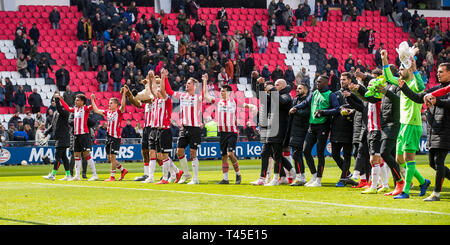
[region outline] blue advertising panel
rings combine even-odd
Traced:
[[[0,164],[19,164],[24,160],[29,164],[41,163],[43,155],[54,161],[55,146],[41,147],[35,146],[33,147],[5,147],[0,150]],[[262,143],[258,142],[238,142],[235,151],[236,155],[240,158],[259,158],[262,150]],[[141,146],[140,144],[122,144],[116,160],[123,161],[142,161]],[[221,159],[220,145],[219,142],[202,142],[197,153],[199,159]],[[91,153],[94,161],[107,161],[106,151],[104,145],[94,145]],[[421,139],[420,146],[420,153],[427,153],[426,144],[426,139]],[[331,156],[331,143],[327,142],[325,153],[326,156]],[[176,157],[175,151],[176,147],[176,143],[174,145],[172,156]],[[312,151],[312,155],[316,156],[316,148],[315,145]],[[186,154],[189,159],[189,149],[186,149]],[[69,152],[67,149],[67,154],[69,157]]]

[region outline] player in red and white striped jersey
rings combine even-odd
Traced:
[[[107,158],[111,163],[111,173],[110,178],[106,179],[107,182],[111,181],[115,181],[115,173],[118,168],[121,172],[121,176],[118,180],[122,180],[128,171],[118,162],[116,158],[119,153],[121,141],[121,123],[123,119],[123,114],[125,110],[126,99],[125,96],[127,91],[126,87],[122,94],[122,98],[121,103],[118,99],[114,97],[109,100],[109,109],[105,110],[102,110],[98,108],[95,102],[96,101],[95,94],[91,94],[91,100],[94,113],[98,114],[102,116],[106,116],[107,122],[107,140],[105,146],[106,150]],[[119,102],[121,107],[119,109]]]
[[[80,180],[81,156],[82,153],[88,164],[91,168],[93,175],[89,180],[92,181],[98,180],[98,178],[95,167],[95,163],[92,158],[90,154],[92,141],[87,124],[88,119],[90,111],[93,109],[92,106],[87,106],[87,97],[83,94],[78,94],[75,98],[75,107],[69,107],[65,101],[58,95],[57,95],[60,99],[61,104],[64,109],[74,114],[74,147],[75,169],[75,176],[70,180],[75,181]]]
[[[155,138],[156,150],[158,159],[162,162],[163,172],[163,177],[157,184],[169,184],[169,170],[173,181],[178,181],[184,172],[178,169],[173,162],[169,155],[172,151],[172,133],[170,128],[171,124],[172,106],[172,99],[166,92],[166,86],[165,82],[168,72],[166,69],[161,69],[161,79],[155,79],[150,82],[150,91],[152,92],[155,99],[153,119],[154,127],[157,129]],[[157,85],[159,81],[159,88],[156,89],[156,93],[155,95],[153,87]]]
[[[183,183],[192,177],[188,169],[187,160],[185,154],[185,149],[189,144],[190,150],[190,156],[192,161],[193,177],[191,181],[187,184],[198,184],[199,182],[198,176],[199,162],[197,156],[197,150],[201,143],[201,131],[200,127],[202,123],[202,119],[201,115],[202,111],[203,94],[195,94],[196,85],[198,81],[192,77],[187,80],[185,87],[186,87],[186,92],[171,92],[167,89],[167,93],[180,100],[180,108],[182,129],[181,129],[177,144],[177,155],[184,173],[178,183]]]
[[[232,88],[228,85],[223,85],[220,92],[221,99],[211,98],[207,90],[206,84],[208,83],[208,75],[204,74],[202,77],[203,87],[203,93],[205,96],[205,100],[217,105],[216,115],[218,127],[218,131],[220,135],[220,144],[222,160],[222,164],[223,180],[218,183],[221,184],[229,184],[228,173],[229,166],[228,159],[230,159],[236,173],[236,184],[241,184],[241,175],[239,169],[238,161],[235,152],[238,137],[237,118],[237,112],[238,104],[236,98],[231,98]],[[240,107],[250,108],[256,113],[257,107],[254,105],[248,104],[244,104]]]

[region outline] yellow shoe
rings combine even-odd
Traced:
[[[384,193],[386,193],[390,191],[390,189],[386,187],[381,187],[383,188],[378,189],[377,193],[379,194]]]
[[[377,194],[377,189],[368,188],[362,192],[360,193],[363,194]]]

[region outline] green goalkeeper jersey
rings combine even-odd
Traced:
[[[422,122],[421,113],[422,104],[416,103],[410,99],[401,91],[400,102],[400,123],[402,124],[422,126]],[[416,93],[420,93],[424,91],[425,87],[422,79],[418,71],[414,71],[414,78],[409,81],[405,81],[405,83],[412,91]],[[393,76],[388,64],[383,67],[386,78],[386,80],[390,83],[398,86],[398,77]]]

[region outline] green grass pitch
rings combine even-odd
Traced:
[[[340,173],[339,169],[331,158],[327,158],[322,186],[317,188],[282,186],[267,187],[263,186],[253,186],[248,183],[258,178],[261,160],[240,160],[240,167],[243,178],[241,185],[234,185],[234,169],[230,166],[230,185],[217,185],[222,178],[221,165],[220,161],[200,161],[200,185],[173,184],[165,185],[146,184],[133,181],[134,177],[143,175],[143,163],[123,163],[130,172],[122,182],[103,182],[109,175],[109,164],[97,164],[97,170],[101,181],[91,182],[86,181],[70,182],[58,181],[64,174],[63,167],[59,170],[56,182],[41,178],[52,170],[50,165],[17,166],[0,166],[0,225],[46,224],[57,225],[154,225],[158,224],[169,225],[356,225],[400,225],[404,224],[425,225],[450,225],[450,183],[445,180],[440,202],[423,202],[424,198],[431,194],[434,183],[435,171],[428,166],[427,156],[421,154],[417,159],[418,168],[422,175],[433,182],[425,197],[418,197],[418,182],[414,180],[415,187],[411,190],[411,198],[407,200],[398,200],[380,195],[362,195],[360,189],[354,189],[350,187],[338,188],[334,186],[338,180]],[[157,166],[156,180],[162,175],[161,168]],[[307,180],[311,176],[306,168]],[[175,164],[179,166],[178,160]]]

